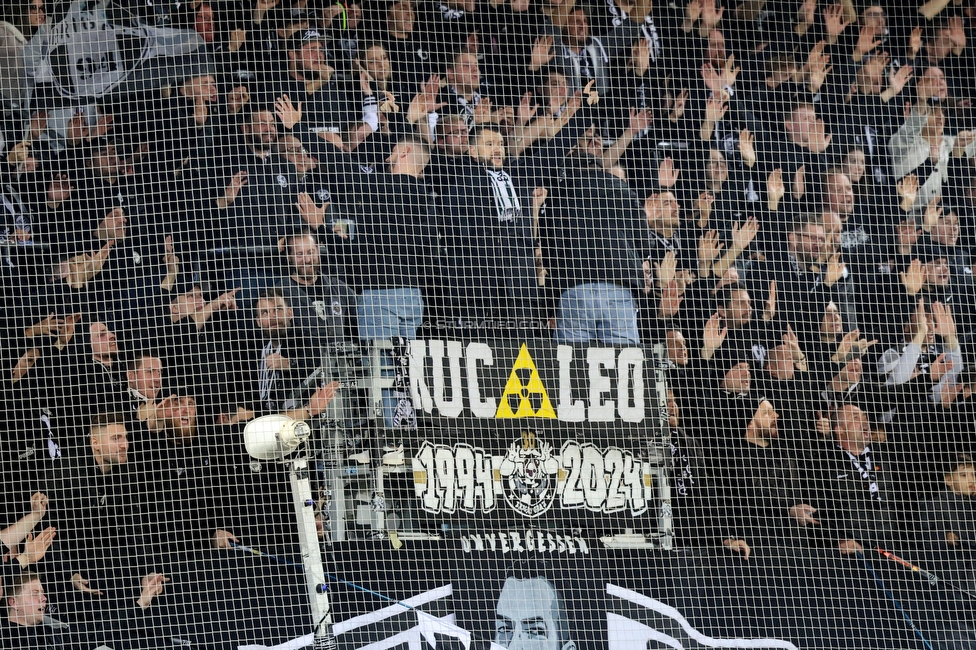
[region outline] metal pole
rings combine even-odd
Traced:
[[[312,496],[309,478],[308,459],[303,457],[290,461],[290,477],[302,559],[306,580],[313,625],[314,643],[315,650],[331,650],[336,648],[336,641],[331,629],[332,621],[321,551],[318,540],[314,515],[315,502]]]

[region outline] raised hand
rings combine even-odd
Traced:
[[[705,228],[708,224],[713,205],[716,197],[710,192],[701,192],[695,201],[694,208],[699,214],[697,224],[699,228]]]
[[[805,173],[806,169],[804,164],[799,167],[796,171],[793,178],[791,192],[794,200],[798,200],[802,198],[805,193]]]
[[[720,91],[709,98],[706,102],[705,121],[713,124],[721,121],[724,117],[728,109],[728,103],[725,98],[726,96],[724,91]]]
[[[31,513],[41,518],[45,516],[48,506],[48,498],[43,492],[34,492],[30,499]]]
[[[519,126],[523,126],[529,123],[535,116],[537,111],[537,107],[532,100],[533,96],[532,91],[528,91],[522,95],[516,114],[516,122]]]
[[[669,120],[674,123],[678,122],[683,116],[688,101],[690,97],[690,93],[688,89],[682,89],[674,99],[670,114],[669,115]]]
[[[334,381],[322,386],[315,391],[310,398],[307,408],[310,417],[316,417],[324,411],[335,397],[340,386],[339,382]]]
[[[775,316],[777,307],[776,304],[776,300],[777,282],[774,280],[769,283],[769,293],[765,304],[765,308],[763,314],[763,319],[768,322],[772,320]]]
[[[703,332],[703,352],[708,351],[713,352],[722,346],[726,338],[729,329],[723,325],[721,316],[716,313],[711,316],[706,323]],[[702,358],[711,358],[711,353],[706,357],[704,353]]]
[[[783,180],[782,169],[776,168],[771,172],[767,178],[766,188],[767,194],[768,206],[771,211],[776,211],[780,202],[785,195],[785,185]]]
[[[734,223],[732,227],[732,248],[740,252],[745,250],[752,242],[759,230],[759,222],[754,216],[749,216],[744,223]]]
[[[825,8],[822,12],[826,31],[829,37],[834,40],[847,29],[850,23],[844,20],[844,10],[841,4],[836,4]]]
[[[683,301],[683,286],[678,281],[672,280],[662,286],[662,291],[658,309],[658,314],[659,318],[666,319],[674,317],[678,312]]]
[[[922,35],[923,31],[921,26],[914,28],[911,33],[909,41],[908,54],[910,59],[914,60],[920,51],[922,46]]]
[[[591,79],[586,85],[583,90],[583,94],[586,98],[587,105],[590,106],[597,104],[600,100],[600,96],[598,92],[594,90],[595,80]]]
[[[698,250],[699,272],[702,277],[707,277],[711,272],[711,268],[713,263],[719,256],[724,245],[720,240],[717,230],[710,230],[699,238]]]
[[[659,186],[663,188],[672,188],[676,183],[681,170],[675,168],[672,157],[667,157],[659,164],[658,177]]]
[[[705,30],[711,30],[720,22],[724,13],[724,6],[716,10],[716,0],[703,0],[701,7],[701,19],[702,23],[701,27]]]
[[[823,281],[826,287],[831,287],[842,278],[847,265],[840,260],[840,252],[829,255],[827,262]]]
[[[919,186],[918,178],[914,173],[904,177],[896,183],[896,190],[898,195],[901,199],[900,204],[901,209],[906,212],[911,211],[915,203]]]
[[[888,89],[892,97],[896,96],[901,93],[904,88],[913,77],[913,67],[910,65],[904,65],[896,70],[889,72],[888,81]]]
[[[529,70],[533,71],[537,71],[548,64],[554,58],[555,54],[553,50],[554,37],[550,35],[537,38],[533,45],[531,53]]]
[[[924,285],[925,279],[925,272],[922,263],[917,259],[913,259],[906,270],[900,273],[900,279],[909,296],[913,296],[917,294]]]
[[[746,166],[750,168],[754,167],[757,161],[757,157],[754,144],[754,136],[746,127],[740,131],[738,141],[738,150]]]
[[[659,264],[656,261],[653,265],[655,270],[655,274],[660,287],[664,287],[670,283],[675,279],[677,267],[676,254],[674,251],[667,251]]]
[[[861,28],[858,39],[855,45],[854,53],[855,61],[858,61],[881,44],[880,40],[875,39],[876,33],[874,25],[867,24]]]
[[[53,208],[57,207],[62,203],[70,199],[75,187],[69,180],[68,174],[59,174],[52,179],[48,186],[46,197],[48,206]]]
[[[51,545],[56,535],[56,527],[48,527],[36,536],[29,534],[24,541],[22,550],[18,557],[18,561],[24,566],[36,563],[43,559],[48,549]]]
[[[473,117],[475,124],[482,124],[491,123],[493,114],[491,98],[482,98],[474,108]]]
[[[923,218],[922,229],[928,233],[937,225],[938,221],[943,215],[943,208],[939,206],[941,199],[939,196],[934,196],[927,205]]]
[[[638,110],[633,108],[630,109],[629,126],[630,131],[635,135],[644,132],[652,126],[653,122],[653,112],[649,109],[642,109]]]
[[[298,195],[298,200],[296,206],[302,219],[314,229],[318,229],[324,225],[326,212],[329,205],[328,201],[319,207],[307,192],[303,192]]]
[[[947,340],[955,340],[957,331],[955,322],[952,314],[951,307],[940,302],[934,302],[931,307],[932,331],[937,335]]]

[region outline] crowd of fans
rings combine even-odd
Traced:
[[[123,645],[148,639],[154,600],[168,590],[200,588],[174,568],[185,545],[228,552],[248,529],[252,545],[275,548],[282,536],[259,502],[238,499],[261,474],[237,446],[242,423],[271,412],[308,420],[325,413],[339,388],[306,380],[337,345],[426,335],[549,337],[562,344],[666,345],[669,358],[675,517],[680,542],[723,545],[747,558],[760,546],[801,540],[853,554],[873,544],[933,544],[960,549],[974,543],[972,435],[976,318],[972,257],[976,211],[976,62],[970,42],[976,7],[971,0],[930,0],[923,4],[751,0],[725,7],[713,0],[653,4],[648,0],[388,0],[330,4],[316,0],[118,2],[143,24],[197,32],[208,57],[171,83],[147,85],[142,92],[67,103],[52,87],[35,86],[28,111],[5,113],[0,151],[4,357],[3,529],[9,630],[0,644],[59,643],[37,631],[52,591],[69,619],[116,621],[109,632]],[[67,7],[38,0],[3,5],[32,48],[59,22]],[[395,402],[383,412],[387,425],[401,421]]]

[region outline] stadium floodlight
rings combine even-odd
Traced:
[[[255,459],[268,461],[281,459],[297,450],[301,443],[309,439],[311,431],[309,425],[304,422],[298,421],[283,415],[268,415],[253,420],[247,424],[244,430],[245,445],[248,452]]]
[[[315,650],[335,649],[336,642],[331,629],[332,621],[321,551],[319,544],[314,515],[315,502],[312,497],[309,476],[307,447],[306,443],[310,438],[311,430],[308,424],[282,415],[271,415],[258,418],[248,423],[244,430],[245,448],[254,459],[268,461],[278,460],[288,465],[302,558],[310,605]]]

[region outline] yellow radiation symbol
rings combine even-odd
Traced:
[[[495,419],[511,419],[533,417],[556,419],[556,415],[542,382],[535,364],[524,342],[513,366],[495,415]]]

